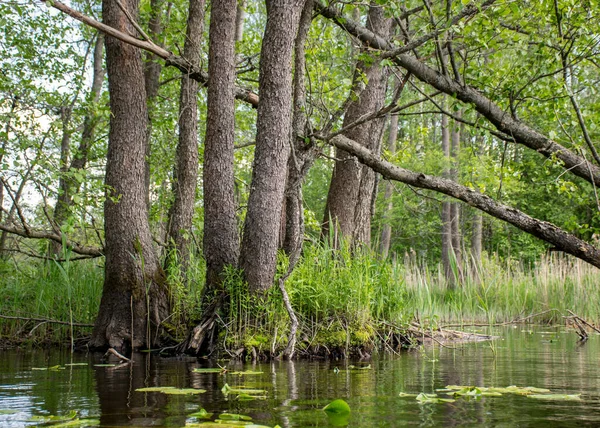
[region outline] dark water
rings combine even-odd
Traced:
[[[252,416],[255,424],[286,427],[326,427],[345,422],[329,419],[321,409],[332,400],[341,398],[347,401],[352,410],[347,422],[349,427],[450,426],[538,427],[571,426],[600,426],[600,336],[593,336],[586,344],[579,346],[575,333],[546,327],[513,327],[494,331],[503,338],[493,342],[454,345],[455,349],[435,347],[404,353],[398,356],[380,356],[356,365],[372,364],[370,370],[346,370],[347,361],[316,362],[300,361],[257,364],[198,361],[194,359],[164,359],[144,354],[134,355],[135,364],[118,367],[96,367],[102,355],[72,354],[64,351],[50,350],[0,352],[0,428],[36,425],[26,420],[33,415],[61,415],[77,409],[80,418],[91,417],[99,419],[101,426],[182,426],[195,420],[186,416],[202,408],[217,414],[224,411]],[[581,394],[582,401],[561,401],[539,400],[517,395],[507,395],[437,404],[420,404],[413,398],[401,398],[398,393],[432,393],[448,384],[504,387],[511,385],[550,388],[554,393]],[[225,397],[220,390],[224,384],[266,389],[267,400],[241,401]],[[206,389],[206,394],[182,396],[138,392],[134,389],[147,386],[192,387]],[[210,373],[193,373],[192,368],[213,367],[218,363],[234,370],[256,370],[264,373],[251,376]],[[87,363],[55,371],[41,371],[32,369],[71,363]],[[8,415],[1,414],[6,409],[19,411]]]

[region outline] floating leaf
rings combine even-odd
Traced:
[[[202,408],[196,412],[189,415],[187,416],[203,419],[209,419],[212,417],[213,413],[210,413],[205,410],[205,409]]]
[[[61,416],[59,415],[36,415],[32,416],[27,420],[30,422],[46,423],[53,422],[60,422],[74,420],[77,416],[77,411],[71,410],[66,414]]]
[[[581,394],[532,394],[527,396],[528,398],[548,400],[559,401],[581,401]]]
[[[0,409],[0,415],[8,415],[15,414],[19,412],[19,410],[7,409]]]
[[[54,425],[53,424],[51,428],[77,427],[82,427],[99,426],[101,422],[97,419],[76,419],[74,420]]]
[[[226,421],[218,419],[213,422],[191,423],[186,423],[185,427],[196,428],[216,428],[214,427],[223,428],[272,428],[267,426],[254,424],[249,422],[243,421]],[[280,428],[277,426],[273,428]]]
[[[417,395],[416,400],[423,404],[438,403],[447,403],[454,402],[457,401],[453,399],[441,398],[438,397],[437,394],[431,394],[419,393],[421,394]]]
[[[56,366],[44,367],[32,367],[31,370],[36,371],[47,371],[45,370],[53,371],[64,370],[65,368],[59,365],[54,365]]]
[[[90,365],[87,363],[83,363],[84,362],[80,363],[70,363],[64,365],[66,366],[86,366]]]
[[[155,387],[139,388],[135,390],[138,392],[158,392],[166,394],[175,395],[202,394],[207,391],[202,389],[188,388],[178,388],[172,387],[166,386],[168,387]]]
[[[247,371],[229,372],[229,373],[233,375],[259,375],[264,373],[260,371],[245,370]]]
[[[206,390],[193,388],[183,388],[181,389],[173,388],[171,389],[167,389],[161,392],[165,393],[163,394],[176,395],[188,395],[201,394],[206,392]]]
[[[230,387],[227,383],[223,386],[222,391],[223,395],[233,394],[237,394],[260,395],[266,395],[267,390],[258,389],[242,388],[244,387],[238,388],[234,388]]]
[[[417,397],[418,394],[416,394],[400,392],[399,395],[399,397],[408,398],[413,398]]]
[[[243,393],[236,396],[236,399],[242,401],[249,401],[258,399],[261,400],[266,400],[268,396],[264,395],[252,395],[245,393]]]
[[[109,364],[95,364],[94,367],[116,367],[117,365],[118,364],[113,364],[107,363]]]
[[[532,387],[520,387],[513,385],[506,387],[481,387],[467,386],[449,385],[444,389],[438,390],[436,391],[450,392],[455,391],[460,392],[472,388],[476,388],[481,391],[481,396],[500,396],[503,394],[515,394],[519,395],[542,394],[551,392],[549,389]],[[457,395],[465,395],[460,393]]]
[[[340,415],[346,415],[350,413],[350,408],[349,406],[344,400],[340,399],[336,399],[323,408],[324,411],[328,413],[332,413]]]
[[[251,421],[252,417],[246,415],[227,413],[223,413],[219,415],[219,419],[223,420],[232,421]]]
[[[170,387],[166,386],[168,387],[150,387],[138,388],[134,391],[139,392],[162,392],[168,389],[175,389],[175,387]]]

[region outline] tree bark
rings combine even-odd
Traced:
[[[259,87],[260,99],[257,115],[257,134],[252,179],[240,256],[240,265],[251,290],[258,292],[264,291],[272,286],[275,272],[279,233],[287,169],[287,164],[290,148],[289,140],[292,126],[292,61],[293,49],[304,0],[267,0],[267,22],[261,50]]]
[[[461,283],[463,279],[462,252],[462,235],[460,225],[460,211],[461,207],[460,203],[454,201],[450,203],[451,236],[452,248],[456,264],[456,274],[458,275],[457,282]],[[450,179],[457,182],[459,181],[459,163],[461,128],[459,123],[453,120],[451,134],[450,158],[451,164]],[[460,118],[461,112],[459,111],[455,114]]]
[[[105,183],[107,192],[104,208],[105,222],[105,277],[100,307],[90,343],[91,348],[102,348],[113,347],[120,352],[155,345],[159,342],[159,329],[162,322],[169,314],[168,292],[163,273],[152,245],[145,194],[145,146],[148,119],[142,60],[140,51],[132,46],[109,37],[106,41],[106,52],[111,114]],[[116,0],[104,0],[102,5],[104,22],[120,31],[133,34],[135,30],[119,7]],[[138,17],[138,0],[127,0],[123,4],[132,16]]]
[[[336,230],[335,236],[341,235],[339,239],[348,239],[350,243],[370,245],[370,224],[371,212],[370,207],[375,181],[375,175],[371,170],[360,165],[355,157],[341,150],[336,150],[336,160],[328,193],[322,229],[322,237],[328,237],[332,228]],[[376,61],[371,65],[359,60],[355,71],[353,90],[359,93],[359,88],[363,81],[364,74],[369,82],[356,100],[352,101],[344,117],[343,127],[349,125],[368,113],[380,110],[384,105],[388,72]],[[375,153],[379,152],[383,127],[385,122],[385,118],[378,118],[354,127],[344,133],[347,138],[359,141]],[[381,7],[371,6],[367,20],[367,29],[388,38],[392,20],[385,17]],[[334,242],[334,247],[340,243]]]
[[[285,232],[283,242],[283,249],[289,257],[300,253],[304,237],[304,221],[302,187],[305,176],[317,155],[314,144],[305,141],[304,137],[308,132],[308,121],[306,113],[306,88],[305,77],[306,73],[305,44],[312,20],[313,0],[307,0],[301,15],[298,33],[295,42],[294,65],[294,102],[293,121],[291,139],[292,152],[288,160],[288,173],[286,182],[284,228]]]
[[[449,288],[454,288],[456,284],[455,277],[452,266],[454,257],[452,238],[452,206],[449,200],[442,201],[441,221],[442,225],[441,238],[441,258],[444,275]],[[442,115],[441,121],[442,149],[443,154],[446,161],[450,162],[450,138],[449,121],[446,115]],[[443,174],[447,179],[451,175],[447,168]]]
[[[213,0],[211,10],[209,57],[209,73],[211,77],[208,88],[207,126],[204,155],[204,253],[207,265],[206,288],[211,292],[221,288],[223,270],[227,265],[236,266],[238,261],[239,243],[238,230],[234,197],[234,151],[235,105],[234,91],[235,81],[235,62],[236,0]]]
[[[238,3],[236,11],[235,34],[235,41],[237,42],[243,40],[244,31],[244,27],[246,12],[246,0],[238,0]]]
[[[181,81],[179,111],[179,133],[172,187],[174,199],[170,209],[167,236],[168,249],[165,264],[168,268],[177,266],[184,277],[188,266],[190,255],[190,245],[198,176],[198,83],[187,75],[183,75]],[[189,61],[192,66],[200,67],[201,44],[204,28],[204,20],[205,0],[190,0],[189,6],[186,35],[184,46],[184,55]]]
[[[390,181],[386,181],[383,199],[385,207],[383,215],[383,224],[380,242],[380,250],[381,256],[384,260],[388,257],[391,241],[392,229],[391,224],[393,208],[393,185]],[[393,156],[396,151],[396,141],[398,137],[398,130],[399,122],[398,115],[392,115],[390,119],[388,139],[388,152]]]
[[[600,268],[600,249],[566,232],[552,223],[536,219],[516,209],[498,202],[487,196],[447,179],[431,176],[401,168],[381,159],[378,155],[371,152],[362,145],[339,134],[330,140],[331,144],[356,156],[363,163],[374,169],[384,177],[402,182],[417,187],[431,190],[448,195],[499,219],[503,220],[528,233],[553,245],[557,251],[563,251]]]

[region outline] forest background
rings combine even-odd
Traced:
[[[180,351],[207,352],[218,346],[292,356],[295,351],[370,349],[380,342],[396,346],[414,322],[430,326],[469,321],[501,322],[539,313],[542,321],[558,320],[569,309],[598,320],[598,250],[600,162],[596,147],[598,136],[598,4],[594,1],[397,1],[347,2],[302,1],[106,0],[99,2],[0,2],[0,145],[0,249],[2,334],[6,337],[33,336],[38,339],[89,336],[91,347],[139,348],[178,343]]]

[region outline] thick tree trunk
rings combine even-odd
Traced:
[[[91,348],[113,347],[118,350],[134,349],[156,345],[159,340],[159,329],[162,322],[169,314],[169,299],[163,273],[152,245],[145,194],[145,145],[148,120],[144,76],[141,55],[137,48],[109,37],[106,41],[106,51],[111,113],[105,184],[108,190],[104,208],[105,220],[105,278],[99,312],[90,343]],[[115,0],[103,0],[103,17],[106,24],[132,35],[135,31]],[[137,17],[138,9],[138,0],[128,0],[123,4],[132,16]]]
[[[286,183],[284,227],[285,233],[283,241],[283,249],[289,257],[297,254],[302,245],[304,237],[304,221],[302,187],[305,176],[317,155],[314,145],[306,142],[303,137],[307,134],[306,97],[305,76],[306,72],[305,49],[305,43],[312,20],[313,0],[307,0],[300,19],[300,23],[295,43],[294,64],[294,102],[293,121],[291,139],[292,151],[288,161],[288,174]]]
[[[176,154],[176,164],[174,169],[172,190],[174,198],[169,214],[167,237],[168,246],[166,264],[168,268],[177,265],[184,276],[188,266],[190,255],[190,244],[198,175],[198,83],[185,74],[181,80],[179,112],[179,136]],[[191,65],[196,67],[200,66],[201,43],[204,27],[204,18],[205,0],[190,0],[189,5],[186,36],[184,46],[184,57],[188,59]]]
[[[304,0],[267,0],[267,22],[261,50],[259,91],[260,95],[257,116],[257,130],[255,154],[252,179],[240,256],[240,264],[251,290],[258,292],[266,290],[272,286],[275,272],[278,243],[288,159],[290,148],[289,140],[292,126],[292,63],[293,49]]]
[[[356,158],[341,150],[336,150],[336,161],[332,176],[327,199],[322,230],[322,237],[328,237],[332,228],[336,230],[334,235],[350,241],[354,244],[370,245],[370,205],[376,176],[370,170],[359,163]],[[357,65],[354,80],[354,91],[362,84],[364,74],[369,82],[357,99],[351,103],[344,117],[343,127],[358,120],[362,116],[380,109],[384,106],[388,73],[376,60],[371,66],[360,60]],[[378,118],[354,127],[343,133],[348,138],[359,141],[375,153],[379,152],[385,118]],[[391,19],[385,17],[382,8],[373,5],[369,11],[367,25],[369,30],[388,38],[391,26]],[[339,244],[334,242],[335,247]]]
[[[90,105],[90,110],[85,116],[80,144],[77,150],[73,155],[69,166],[68,162],[70,149],[70,135],[67,130],[68,124],[63,127],[63,140],[61,146],[61,161],[64,169],[59,181],[59,192],[54,210],[53,220],[59,229],[67,219],[73,203],[73,196],[79,191],[80,183],[73,177],[73,173],[83,170],[87,164],[90,149],[93,143],[95,130],[98,123],[96,108],[100,98],[105,73],[103,68],[104,52],[104,37],[103,33],[98,33],[94,49],[93,62],[93,73],[92,84],[88,98]],[[50,256],[59,256],[62,250],[62,245],[54,241],[50,241]]]
[[[234,150],[235,104],[234,94],[235,78],[235,38],[236,0],[213,0],[211,10],[209,57],[209,73],[211,77],[208,88],[207,126],[205,143],[204,158],[204,251],[207,265],[206,288],[212,292],[215,288],[220,288],[222,271],[228,265],[237,266],[239,247],[238,230],[234,197]]]
[[[213,0],[211,6],[211,17],[209,33],[209,74],[211,78],[208,85],[207,125],[204,154],[204,232],[203,249],[207,267],[205,285],[202,298],[202,318],[190,335],[183,348],[186,352],[196,354],[211,350],[216,341],[216,317],[223,305],[227,304],[228,297],[222,285],[222,275],[226,266],[237,266],[239,243],[234,194],[234,142],[235,120],[235,43],[236,21],[236,0]]]

